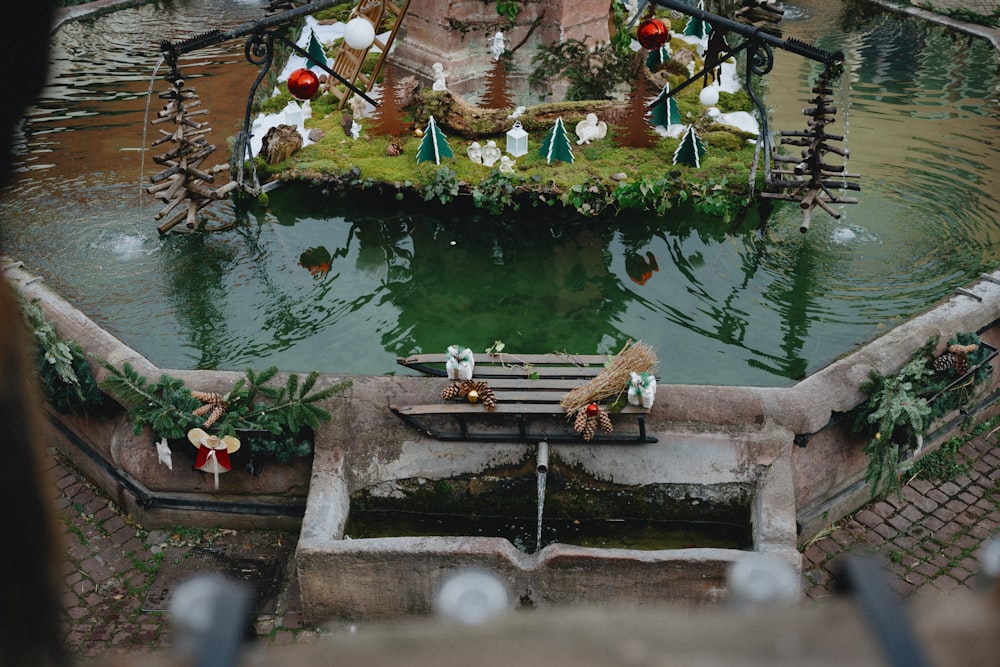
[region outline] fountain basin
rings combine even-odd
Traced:
[[[133,436],[123,415],[109,421],[53,415],[57,447],[146,528],[181,524],[194,526],[301,525],[297,559],[304,609],[311,623],[334,617],[385,617],[428,610],[434,592],[449,572],[466,567],[485,567],[499,573],[516,604],[552,605],[579,601],[640,602],[668,599],[714,602],[726,596],[725,574],[730,565],[752,552],[743,549],[607,550],[554,543],[533,555],[518,550],[508,539],[493,537],[394,537],[352,540],[343,538],[353,493],[412,479],[448,479],[527,461],[535,466],[534,445],[513,443],[446,443],[427,438],[395,417],[388,408],[391,402],[418,404],[438,400],[446,379],[410,376],[355,376],[348,391],[323,403],[334,417],[316,432],[314,460],[289,467],[269,465],[261,479],[235,470],[224,476],[217,492],[206,475],[181,465],[166,474],[159,468],[150,436]],[[610,486],[691,485],[708,489],[739,485],[750,488],[749,509],[753,551],[777,556],[798,568],[797,544],[870,500],[864,476],[867,463],[862,440],[841,417],[865,399],[859,388],[873,368],[884,374],[896,372],[929,337],[973,331],[994,348],[1000,346],[1000,275],[997,271],[792,387],[776,388],[660,384],[646,425],[656,444],[550,444],[551,465],[578,469]],[[168,372],[199,388],[223,392],[243,374],[212,371],[163,371],[109,334],[18,263],[5,265],[4,276],[25,299],[36,301],[62,337],[77,341],[85,352],[115,364],[128,362],[149,378]],[[981,420],[999,413],[1000,380],[994,372],[975,391],[964,410],[947,413],[932,425],[919,456],[931,453],[970,419]],[[327,376],[321,382],[344,380]]]
[[[429,612],[442,582],[465,568],[489,569],[504,581],[511,606],[540,607],[579,603],[716,602],[726,597],[726,576],[731,565],[752,551],[771,554],[786,561],[798,572],[793,488],[790,462],[776,454],[789,433],[770,424],[757,428],[719,433],[679,428],[660,431],[660,443],[643,445],[597,444],[551,444],[550,480],[571,469],[575,485],[589,477],[573,512],[590,503],[606,512],[639,514],[650,510],[626,494],[637,493],[660,502],[664,519],[675,513],[679,502],[709,518],[714,504],[746,509],[748,548],[600,548],[556,542],[530,554],[503,537],[426,535],[353,539],[345,532],[354,502],[370,503],[371,495],[406,497],[417,479],[432,491],[446,483],[452,496],[456,479],[471,475],[461,493],[474,502],[467,488],[484,487],[488,494],[499,467],[508,478],[517,478],[516,468],[532,468],[535,446],[509,443],[443,443],[411,434],[387,456],[359,457],[349,448],[337,448],[318,457],[296,556],[304,611],[311,623],[336,618],[381,618]],[[555,514],[561,488],[552,490],[554,502],[546,502]],[[610,498],[617,498],[618,507],[609,511]],[[534,505],[532,489],[524,500]]]

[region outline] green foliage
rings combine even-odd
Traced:
[[[519,211],[520,205],[515,198],[517,190],[517,181],[513,176],[494,170],[487,178],[474,187],[472,194],[474,203],[477,208],[484,209],[495,215],[499,215],[505,210]]]
[[[607,212],[610,206],[616,206],[616,200],[610,187],[603,179],[593,178],[581,184],[572,186],[566,196],[566,203],[576,209],[579,214],[587,216],[596,216]]]
[[[239,379],[224,397],[229,408],[212,427],[220,435],[239,435],[244,433],[252,454],[270,454],[282,461],[311,453],[311,432],[330,419],[330,414],[316,403],[339,393],[350,386],[350,382],[339,383],[325,389],[314,391],[320,373],[314,371],[302,379],[296,374],[290,374],[283,386],[276,387],[268,383],[278,374],[277,366],[258,372],[248,369],[244,378]],[[151,383],[126,362],[120,370],[106,362],[101,362],[110,373],[100,386],[126,405],[137,435],[147,424],[154,431],[154,438],[183,439],[190,429],[203,426],[205,416],[195,416],[192,412],[202,405],[181,380],[163,374],[159,383]]]
[[[958,452],[967,440],[955,436],[945,441],[938,449],[915,462],[910,469],[911,476],[918,479],[947,481],[967,472],[969,468],[969,464],[959,464],[957,456]]]
[[[422,196],[425,201],[430,201],[436,198],[443,205],[448,203],[453,200],[458,196],[460,188],[460,184],[456,177],[456,173],[452,169],[445,167],[441,167],[437,171],[433,181],[427,186],[423,190]]]
[[[517,17],[520,11],[519,3],[515,0],[497,0],[496,5],[497,14],[506,19],[509,27],[513,27],[516,22]]]
[[[60,338],[54,327],[37,304],[21,301],[20,305],[27,327],[33,332],[33,349],[43,392],[47,401],[58,411],[65,414],[82,414],[90,412],[102,415],[108,408],[106,398],[98,387],[85,354],[77,343]]]
[[[981,346],[969,356],[970,367],[980,366],[962,383],[957,383],[952,370],[940,373],[934,371],[929,363],[938,338],[933,336],[926,344],[916,351],[909,362],[895,375],[885,376],[872,369],[868,379],[860,388],[869,398],[852,412],[854,431],[866,435],[869,439],[864,449],[869,458],[866,479],[874,497],[894,492],[901,497],[902,489],[899,477],[902,462],[906,453],[919,446],[930,424],[945,413],[961,406],[971,397],[972,388],[983,380],[990,370],[980,364],[988,352]],[[960,334],[948,343],[971,344],[980,342],[976,334]],[[928,468],[936,464],[928,463]]]
[[[534,68],[529,77],[531,84],[538,85],[564,78],[570,82],[566,95],[566,100],[592,100],[611,99],[614,88],[630,79],[633,56],[631,52],[623,53],[615,43],[600,43],[592,48],[581,40],[570,39],[540,46],[532,61]]]

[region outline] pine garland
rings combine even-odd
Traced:
[[[902,490],[900,475],[907,452],[919,447],[930,425],[948,412],[962,406],[971,398],[974,388],[984,380],[990,371],[982,362],[989,353],[974,333],[958,334],[949,343],[949,350],[938,358],[932,354],[938,343],[936,335],[915,352],[910,361],[896,375],[884,376],[873,369],[860,389],[870,397],[852,412],[854,431],[869,436],[864,449],[869,458],[866,479],[874,498],[894,493],[901,498]],[[965,382],[951,386],[973,367],[978,367]]]
[[[351,385],[350,381],[335,384],[322,390],[313,391],[320,375],[315,370],[303,379],[298,374],[290,374],[283,386],[266,385],[277,375],[278,367],[272,367],[258,373],[251,369],[225,394],[189,390],[181,380],[163,374],[159,383],[151,383],[126,362],[120,370],[107,362],[101,362],[110,373],[100,386],[124,404],[134,422],[134,433],[139,434],[146,425],[154,431],[154,438],[181,439],[192,427],[211,428],[219,435],[235,435],[239,432],[251,432],[248,442],[250,453],[275,455],[282,463],[293,457],[311,454],[311,434],[322,422],[331,420],[331,414],[316,403],[338,394]],[[259,394],[268,402],[257,400]]]

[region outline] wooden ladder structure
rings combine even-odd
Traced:
[[[370,21],[375,28],[376,36],[372,46],[378,47],[381,51],[374,69],[369,75],[361,71],[370,48],[354,49],[342,41],[332,67],[333,71],[355,86],[369,92],[373,87],[408,8],[409,0],[403,0],[398,5],[388,0],[361,0],[350,13],[349,20],[360,16]],[[341,87],[335,77],[330,77],[326,84],[326,89],[338,99],[337,109],[343,109],[353,92],[349,88]],[[378,35],[387,30],[388,35],[383,42]]]

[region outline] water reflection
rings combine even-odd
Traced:
[[[140,198],[145,97],[161,38],[182,39],[214,26],[231,27],[259,17],[265,1],[178,0],[153,3],[64,26],[56,34],[52,82],[23,127],[20,179],[0,198],[5,250],[40,273],[92,317],[163,367],[239,368],[276,364],[288,370],[345,373],[394,373],[396,355],[440,351],[458,342],[480,351],[501,338],[512,352],[614,353],[629,339],[642,339],[658,349],[664,381],[786,385],[925,307],[998,262],[1000,138],[996,55],[987,43],[849,2],[800,0],[781,23],[785,35],[849,54],[839,107],[850,152],[849,171],[862,174],[860,204],[841,208],[842,220],[817,216],[808,235],[797,232],[801,214],[794,206],[775,209],[762,235],[756,209],[732,225],[677,209],[662,218],[629,214],[594,222],[554,216],[551,208],[497,221],[472,212],[444,213],[363,194],[341,199],[303,188],[274,191],[271,210],[219,207],[215,216],[243,216],[246,225],[212,236],[157,235],[152,215]],[[243,104],[256,70],[243,59],[242,44],[226,44],[189,55],[181,66],[211,113],[213,143],[223,147],[242,119]],[[779,52],[766,86],[775,129],[800,130],[818,64]]]

